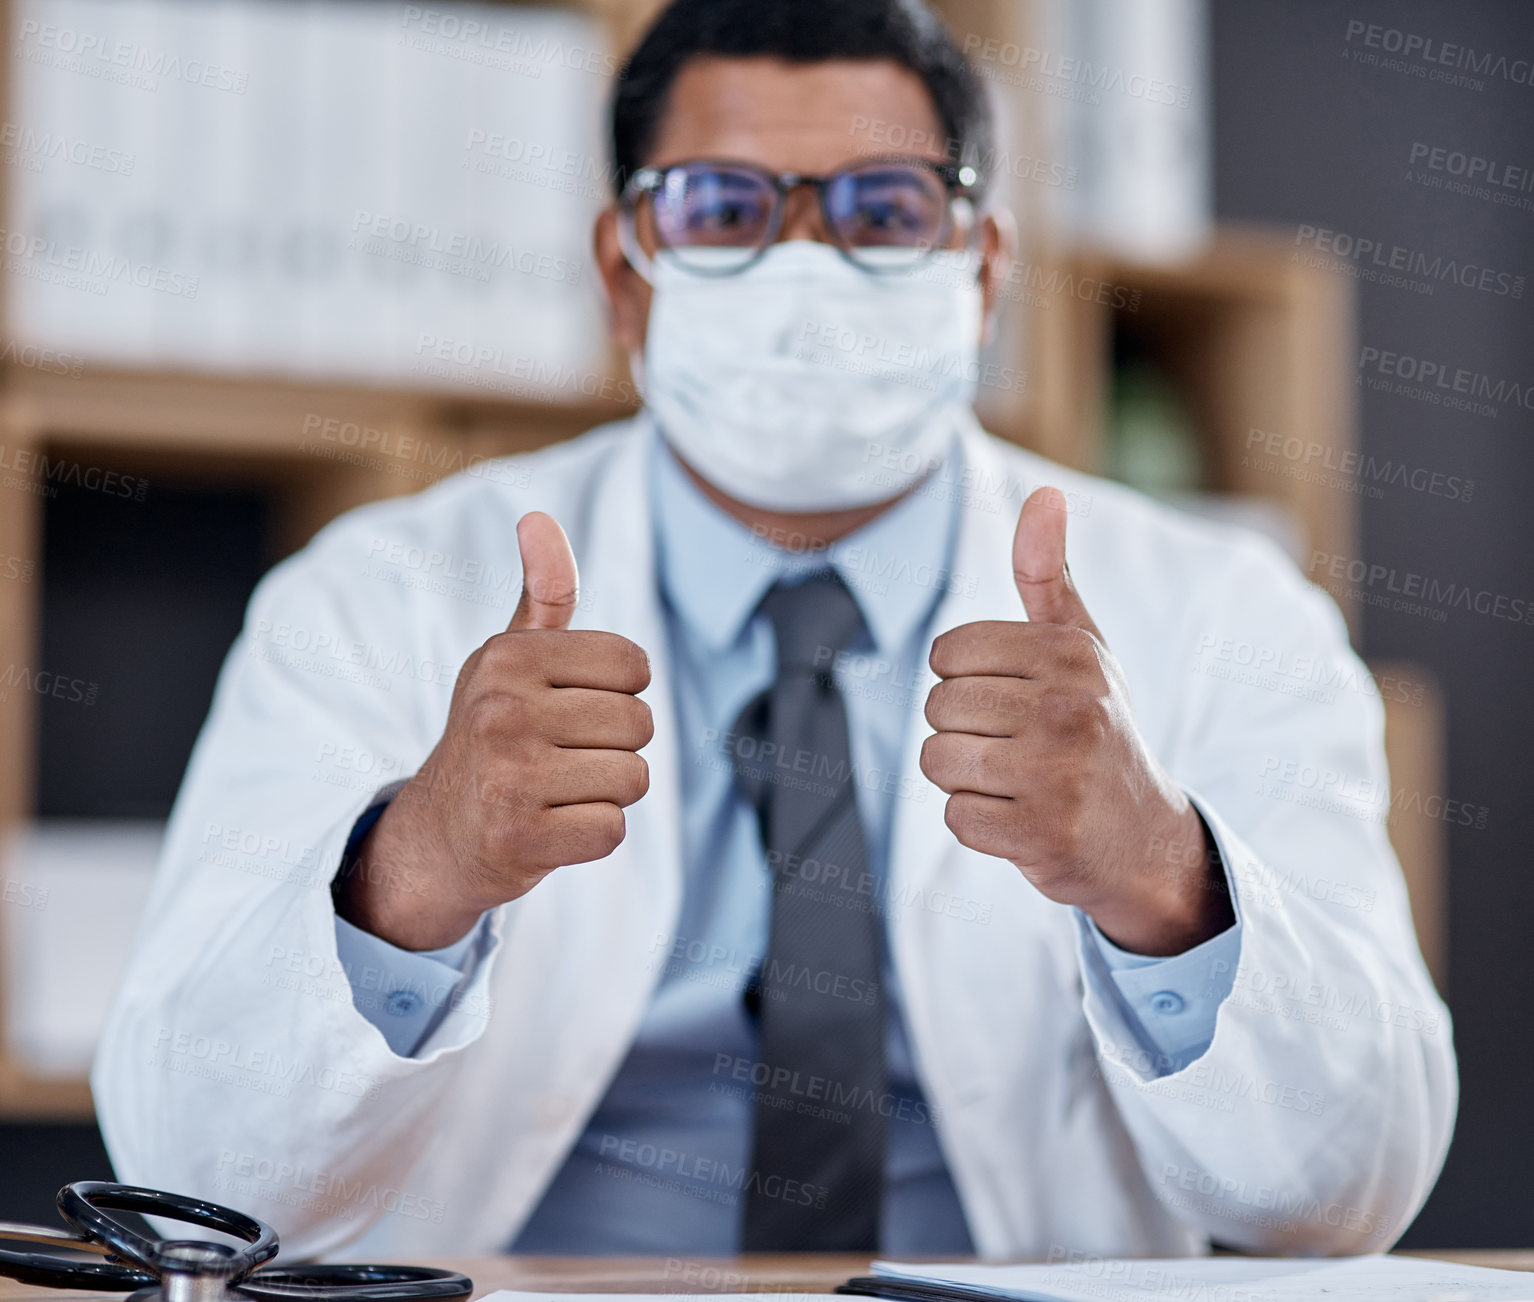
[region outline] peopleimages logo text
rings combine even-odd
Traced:
[[[1382,377],[1391,377],[1417,385],[1429,392],[1440,391],[1447,395],[1467,395],[1469,399],[1482,399],[1492,403],[1509,403],[1534,411],[1534,383],[1522,383],[1506,379],[1495,379],[1483,373],[1431,359],[1425,359],[1365,345],[1360,352],[1358,366],[1360,373],[1371,371]]]
[[[1348,44],[1355,43],[1425,65],[1430,65],[1526,85],[1534,85],[1534,64],[1529,57],[1508,58],[1505,54],[1479,53],[1472,47],[1353,19],[1347,23],[1345,39]]]
[[[1393,271],[1422,277],[1435,282],[1452,282],[1463,287],[1518,299],[1523,297],[1526,281],[1525,275],[1483,266],[1473,261],[1430,254],[1401,245],[1388,245],[1369,237],[1303,224],[1297,230],[1295,244],[1308,246],[1375,269]]]

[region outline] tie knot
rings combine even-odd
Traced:
[[[865,627],[864,619],[855,599],[835,570],[828,569],[814,573],[798,584],[779,581],[764,596],[760,608],[772,622],[776,638],[779,676],[791,666],[829,675],[836,653],[845,650]]]

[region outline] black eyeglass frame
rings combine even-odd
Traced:
[[[620,244],[628,261],[648,279],[652,260],[639,243],[636,221],[639,202],[662,188],[667,174],[680,168],[708,166],[752,173],[765,181],[777,195],[764,237],[746,261],[724,270],[708,270],[688,265],[679,255],[676,262],[689,274],[706,277],[726,277],[741,274],[759,261],[778,239],[790,193],[803,185],[812,189],[832,246],[846,260],[863,272],[875,275],[906,275],[944,247],[954,231],[956,204],[965,203],[971,212],[970,240],[976,228],[972,217],[983,182],[978,170],[969,165],[908,156],[872,156],[820,176],[789,172],[775,173],[759,165],[741,160],[705,158],[689,159],[659,167],[645,166],[635,170],[623,188],[618,205]],[[837,238],[835,223],[827,208],[826,192],[830,184],[848,173],[879,164],[894,164],[924,169],[936,175],[949,194],[937,236],[921,250],[921,257],[904,266],[879,267],[865,264]],[[674,246],[664,244],[657,225],[657,250],[674,251]]]

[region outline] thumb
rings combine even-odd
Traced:
[[[1067,503],[1064,495],[1058,488],[1046,487],[1035,490],[1022,505],[1013,542],[1013,565],[1015,581],[1030,621],[1073,626],[1101,637],[1073,583],[1066,564]]]
[[[572,549],[561,526],[548,514],[535,511],[523,516],[516,527],[523,572],[523,586],[519,602],[508,627],[509,631],[566,629],[573,615],[578,597],[578,572]]]

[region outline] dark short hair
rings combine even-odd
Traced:
[[[619,191],[652,149],[674,80],[688,59],[702,56],[773,57],[800,64],[840,59],[892,61],[922,78],[945,130],[948,160],[973,164],[984,178],[983,161],[992,157],[994,125],[982,83],[937,17],[919,0],[672,0],[648,30],[619,74],[612,101],[611,130],[614,187]]]

